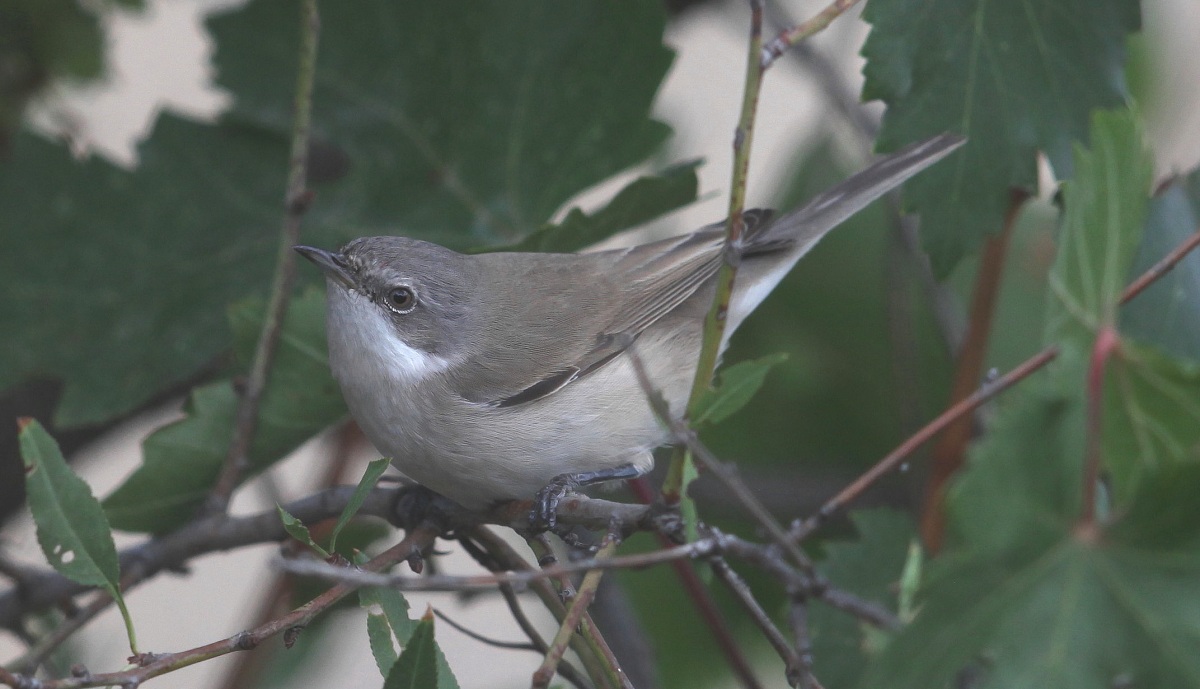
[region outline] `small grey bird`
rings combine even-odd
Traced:
[[[652,411],[630,362],[629,348],[634,345],[653,385],[663,394],[674,414],[682,414],[698,361],[704,317],[713,299],[716,273],[723,262],[723,222],[686,235],[624,249],[580,254],[515,253],[461,254],[431,243],[400,237],[369,237],[353,240],[336,252],[303,246],[294,247],[327,276],[327,323],[330,365],[351,412],[371,442],[411,479],[473,510],[504,500],[538,498],[531,518],[536,525],[553,526],[558,501],[577,485],[640,475],[652,468],[652,450],[670,440]],[[724,331],[726,340],[801,258],[831,229],[875,199],[962,145],[963,138],[945,133],[887,156],[796,210],[773,221],[771,211],[746,211],[740,265]]]

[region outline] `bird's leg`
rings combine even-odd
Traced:
[[[555,529],[558,506],[562,499],[574,492],[578,487],[613,480],[636,478],[645,472],[632,464],[626,464],[604,470],[575,473],[564,473],[554,478],[536,494],[530,516],[530,529],[536,532]]]

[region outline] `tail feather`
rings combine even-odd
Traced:
[[[897,187],[909,178],[945,157],[965,143],[965,137],[950,133],[945,133],[910,145],[883,158],[812,199],[807,205],[783,216],[773,223],[764,236],[765,240],[789,238],[798,243],[799,255],[803,255],[828,232],[870,203]]]

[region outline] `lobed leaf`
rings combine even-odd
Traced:
[[[1000,3],[983,0],[896,0],[868,3],[862,16],[873,28],[861,52],[866,59],[863,99],[882,99],[887,105],[877,145],[884,152],[944,131],[964,133],[970,142],[951,159],[905,184],[906,207],[921,214],[922,238],[938,275],[946,276],[964,255],[974,252],[987,234],[998,232],[1010,201],[1009,188],[1036,188],[1036,153],[1044,150],[1059,178],[1071,178],[1070,145],[1085,139],[1092,109],[1121,105],[1127,97],[1124,86],[1125,40],[1140,27],[1139,0],[1064,0],[1048,3]]]

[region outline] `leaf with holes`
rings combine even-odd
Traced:
[[[35,419],[23,418],[18,421],[20,449],[25,468],[27,499],[37,528],[38,541],[47,560],[59,573],[80,584],[104,588],[117,604],[125,621],[132,651],[136,654],[136,641],[130,617],[121,594],[119,564],[111,530],[102,508],[87,484],[70,470],[55,441]]]

